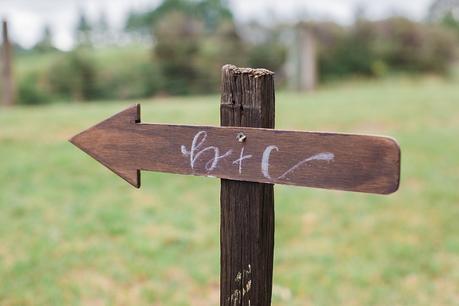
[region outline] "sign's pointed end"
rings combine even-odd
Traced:
[[[128,127],[130,125],[135,124],[140,122],[140,105],[137,104],[90,128],[78,134],[68,141],[95,159],[136,188],[140,188],[141,184],[141,172],[137,169],[132,169],[124,165],[118,165],[116,156],[120,152],[109,149],[115,145],[113,142],[112,131],[124,126]]]

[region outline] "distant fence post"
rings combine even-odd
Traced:
[[[226,180],[221,180],[221,306],[271,306],[273,266],[274,240],[274,192],[272,184]],[[221,126],[264,128],[274,129],[275,105],[274,77],[272,72],[262,69],[241,69],[231,65],[223,66],[222,77]]]
[[[317,44],[315,35],[311,26],[301,23],[295,27],[293,48],[291,49],[290,60],[290,81],[291,87],[296,90],[306,92],[315,90],[318,81]]]
[[[14,89],[12,57],[12,49],[11,42],[9,38],[8,28],[8,24],[6,20],[3,20],[2,25],[2,53],[1,51],[2,59],[2,103],[6,106],[10,106],[14,104],[15,100],[14,93]]]

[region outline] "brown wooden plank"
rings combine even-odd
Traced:
[[[6,20],[2,20],[2,48],[1,52],[2,66],[2,80],[1,84],[2,88],[2,101],[3,105],[8,106],[13,105],[15,101],[14,92],[13,68],[12,57],[12,46],[11,42],[9,38],[8,24]]]
[[[342,134],[299,132],[246,128],[162,125],[152,124],[140,124],[139,106],[135,106],[74,137],[71,141],[80,148],[135,186],[140,187],[139,170],[145,170],[190,175],[208,176],[234,180],[276,184],[281,184],[382,194],[388,194],[396,191],[399,185],[400,169],[400,150],[398,145],[393,139],[384,137]],[[237,135],[242,132],[246,137],[245,142],[238,142]]]
[[[228,180],[222,180],[221,187],[221,305],[227,306],[252,305],[267,306],[271,305],[274,241],[274,192],[272,184],[266,184]],[[224,66],[222,75],[221,124],[227,126],[266,128],[274,128],[275,102],[273,73],[262,69],[240,69],[233,66]],[[250,171],[260,172],[260,167],[246,168],[248,164],[260,162],[260,156],[246,159],[247,155],[252,155],[251,151],[264,141],[259,130],[234,129],[222,129],[214,141],[213,131],[206,131],[210,141],[230,144],[222,152],[234,151],[234,157],[230,156],[229,161],[225,167],[232,167],[231,172],[241,177],[247,175]],[[242,142],[238,141],[238,135],[242,130],[246,139]],[[233,160],[240,160],[235,165]]]

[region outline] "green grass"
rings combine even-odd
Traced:
[[[135,190],[66,141],[70,136],[123,109],[127,103],[59,104],[41,107],[0,110],[0,305],[194,305],[198,306],[219,305],[219,180],[143,172],[143,189]],[[276,186],[276,239],[273,305],[459,305],[459,83],[424,78],[417,81],[401,80],[353,83],[329,87],[309,95],[279,93],[277,99],[277,128],[384,134],[398,138],[403,154],[401,190],[390,197]],[[144,101],[142,116],[144,122],[218,125],[219,111],[218,96]]]

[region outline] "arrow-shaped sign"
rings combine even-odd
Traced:
[[[392,138],[342,134],[298,132],[251,128],[242,128],[140,124],[140,105],[135,105],[75,136],[70,141],[135,187],[140,188],[140,170],[224,178],[234,180],[313,187],[340,190],[384,194],[394,193],[398,188],[400,175],[400,150],[398,144]]]

